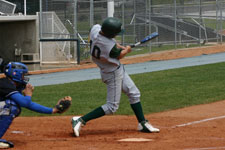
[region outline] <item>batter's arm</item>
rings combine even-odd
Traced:
[[[118,58],[119,59],[121,59],[127,55],[127,54],[131,52],[131,47],[129,46],[127,46],[123,48]]]
[[[131,48],[132,47],[128,46],[125,47],[117,43],[112,49],[110,52],[110,57],[113,58],[122,59],[127,53],[131,52]]]
[[[122,45],[121,45],[118,43],[116,44],[117,48],[125,49],[126,47]]]

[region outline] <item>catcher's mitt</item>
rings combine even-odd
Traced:
[[[56,112],[58,113],[62,113],[66,111],[71,105],[72,98],[69,96],[67,96],[59,100],[55,107],[58,111]]]

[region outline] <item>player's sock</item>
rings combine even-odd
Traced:
[[[133,104],[131,104],[131,106],[135,114],[138,121],[139,122],[145,121],[145,118],[143,113],[142,106],[140,102]]]
[[[96,109],[81,117],[83,121],[88,122],[90,120],[98,118],[104,116],[105,114],[104,109],[103,111],[102,107],[98,107],[100,108],[96,108]]]

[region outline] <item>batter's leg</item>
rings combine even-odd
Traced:
[[[140,92],[136,86],[133,81],[130,77],[125,71],[124,74],[123,84],[122,88],[124,93],[128,96],[130,101],[131,107],[133,110],[139,123],[138,126],[138,130],[144,132],[159,132],[159,129],[158,129],[154,127],[145,119],[140,100]]]
[[[109,73],[106,74],[102,74],[103,81],[107,86],[107,100],[106,104],[102,106],[103,109],[108,116],[108,114],[112,114],[114,113],[118,110],[121,96],[122,86],[123,74],[123,70],[121,66],[120,68],[113,72],[109,74]]]
[[[122,89],[123,91],[128,97],[131,105],[131,107],[135,114],[138,121],[139,122],[141,122],[145,120],[144,114],[143,113],[142,106],[140,100],[140,93],[139,89],[138,89],[133,81],[130,77],[125,71],[124,74]]]
[[[111,114],[117,111],[119,107],[120,97],[121,97],[122,79],[123,79],[121,69],[120,71],[119,69],[114,72],[105,74],[102,74],[103,81],[107,86],[107,102],[103,106],[99,107],[85,115],[81,117],[73,117],[72,120],[72,125],[74,133],[74,135],[78,137],[81,129],[81,126],[86,124],[89,121],[103,116],[109,114]]]

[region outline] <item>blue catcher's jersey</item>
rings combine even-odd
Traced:
[[[12,81],[7,78],[3,78],[1,79],[0,80],[0,102],[2,101],[6,101],[7,99],[11,101],[10,105],[12,103],[18,106],[19,107],[24,107],[33,111],[41,113],[51,114],[53,110],[52,108],[46,107],[31,101],[31,96],[25,96],[21,94],[21,93],[16,87],[13,83]]]
[[[15,93],[16,93],[20,92],[16,89],[16,86],[11,82],[13,81],[11,81],[7,78],[1,78],[0,81],[0,101],[4,101],[6,99],[11,95]]]

